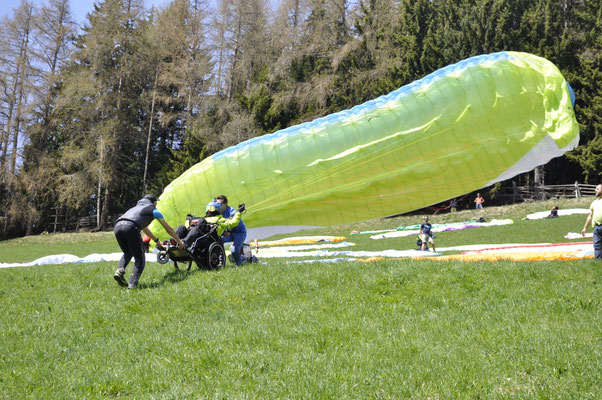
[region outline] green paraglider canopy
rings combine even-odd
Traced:
[[[160,197],[158,206],[170,224],[176,225],[183,222],[187,213],[202,215],[205,204],[213,197],[225,193],[233,204],[245,202],[249,211],[244,220],[248,226],[314,225],[325,226],[361,221],[419,209],[493,184],[530,170],[576,147],[580,139],[572,105],[572,91],[558,69],[547,60],[530,54],[514,52],[502,52],[474,57],[446,67],[391,93],[350,109],[247,141],[219,152],[192,167],[169,185]],[[150,228],[156,233],[160,226],[155,223]]]

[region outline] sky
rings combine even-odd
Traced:
[[[95,2],[99,2],[99,0],[70,0],[71,9],[75,20],[81,27],[86,20],[86,15],[93,10],[93,6]],[[22,0],[0,0],[1,5],[0,10],[0,18],[4,16],[13,16],[13,9],[17,8],[20,4]],[[145,0],[146,7],[149,9],[153,6],[160,7],[169,3],[169,0]],[[32,0],[32,3],[37,7],[47,3],[45,0]]]

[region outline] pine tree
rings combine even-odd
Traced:
[[[51,0],[47,6],[43,6],[35,19],[34,41],[32,48],[32,57],[36,65],[36,88],[32,106],[33,110],[32,122],[27,129],[28,143],[24,148],[22,167],[18,179],[24,193],[21,209],[27,210],[26,217],[22,221],[26,223],[27,235],[42,229],[48,224],[43,220],[51,214],[50,209],[56,205],[56,183],[58,167],[56,157],[60,146],[54,121],[50,117],[60,82],[59,77],[61,67],[66,64],[70,48],[70,41],[73,37],[75,26],[70,13],[68,0]]]
[[[31,81],[33,70],[31,63],[31,47],[34,12],[33,6],[28,1],[24,0],[16,10],[13,18],[4,20],[2,43],[3,48],[0,55],[4,73],[4,95],[5,122],[0,145],[0,169],[3,179],[8,179],[8,174],[14,175],[16,171],[17,154],[20,137],[24,128],[23,123],[26,118],[29,96],[28,90],[31,86]]]
[[[19,189],[17,162],[19,158],[20,144],[25,139],[24,134],[25,129],[30,120],[30,113],[29,104],[32,94],[34,69],[31,60],[31,52],[34,24],[34,8],[28,1],[23,0],[11,19],[5,18],[2,22],[2,31],[0,57],[0,64],[3,72],[2,91],[3,95],[2,100],[3,129],[0,145],[0,211],[4,216],[0,236],[5,238],[9,230],[14,232],[20,228],[20,223],[26,210],[19,206],[21,201],[24,197]]]
[[[158,124],[156,138],[150,152],[154,161],[152,170],[154,182],[149,186],[159,192],[170,181],[174,169],[183,173],[183,159],[177,155],[182,151],[190,156],[192,149],[202,149],[204,145],[197,128],[198,122],[208,105],[208,100],[213,89],[212,62],[208,37],[208,14],[206,4],[199,1],[178,0],[171,3],[168,7],[158,14],[150,33],[153,38],[149,58],[156,58],[155,76],[156,82],[153,89],[156,99],[155,112]],[[190,163],[186,162],[185,170],[200,159],[201,151]],[[208,132],[215,132],[208,127]]]
[[[105,226],[110,213],[116,213],[140,195],[142,156],[145,144],[140,117],[141,102],[140,94],[148,85],[144,78],[150,75],[140,69],[149,64],[142,61],[140,48],[144,43],[142,38],[143,10],[140,2],[132,0],[108,0],[95,5],[94,11],[89,14],[89,21],[78,41],[78,48],[73,57],[73,61],[66,74],[65,83],[61,91],[56,112],[63,118],[62,133],[68,142],[61,154],[61,161],[65,168],[61,188],[62,201],[82,207],[93,196],[96,201],[95,207],[99,226]]]
[[[567,157],[581,167],[586,182],[596,184],[602,182],[602,87],[600,83],[602,79],[602,8],[599,0],[585,0],[582,7],[578,8],[575,12],[579,27],[583,37],[584,45],[575,58],[580,61],[579,69],[572,72],[570,81],[575,91],[576,99],[575,111],[580,125],[580,134],[581,138],[579,147]]]
[[[206,124],[198,125],[196,130],[206,143],[210,152],[235,144],[255,136],[258,131],[257,122],[253,118],[249,100],[265,78],[268,65],[272,59],[268,45],[267,14],[264,2],[258,0],[246,1],[237,0],[230,2],[224,0],[219,2],[217,17],[213,20],[214,32],[215,51],[219,55],[217,60],[219,88],[214,104],[218,111],[211,116],[203,116],[201,121],[219,120],[222,124],[215,126],[214,133],[208,132]]]

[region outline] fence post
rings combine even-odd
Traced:
[[[59,211],[59,207],[54,206],[56,207],[52,208],[55,212],[54,217],[54,221],[53,226],[54,224],[53,233],[56,233],[58,223]]]
[[[575,181],[575,194],[576,198],[582,198],[581,193],[578,181]]]
[[[64,210],[64,219],[63,228],[63,232],[67,232],[68,224],[68,219],[69,215],[68,210],[66,207]]]

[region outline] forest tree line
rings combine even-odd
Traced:
[[[523,51],[543,56],[557,65],[576,93],[575,111],[580,127],[580,146],[574,151],[547,164],[543,169],[514,178],[518,184],[546,183],[599,182],[602,175],[602,0],[215,0],[175,0],[160,9],[146,7],[142,0],[99,0],[80,27],[73,19],[69,0],[48,0],[42,7],[23,0],[18,8],[0,21],[0,239],[47,230],[56,206],[74,216],[98,215],[98,226],[106,226],[109,216],[121,213],[146,192],[160,194],[165,186],[191,166],[215,152],[248,139],[346,109],[396,89],[445,66],[476,55],[502,51]]]

